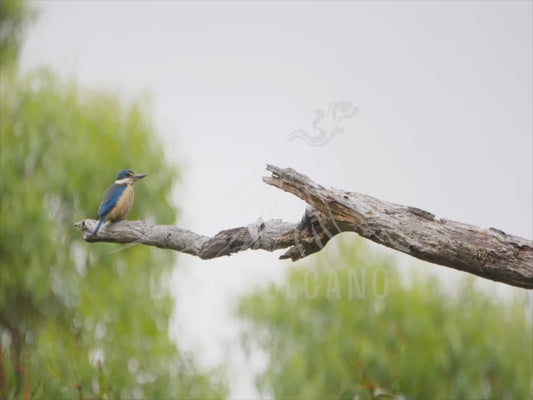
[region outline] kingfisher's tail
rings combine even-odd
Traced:
[[[105,220],[107,215],[102,215],[98,224],[96,228],[92,234],[93,236],[96,235],[96,234]]]

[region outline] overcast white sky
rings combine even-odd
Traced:
[[[34,2],[42,15],[31,29],[22,56],[22,67],[27,70],[46,65],[66,79],[74,78],[87,88],[106,88],[128,99],[149,94],[152,100],[152,114],[167,147],[168,158],[184,161],[184,183],[176,191],[176,200],[184,214],[179,226],[207,234],[254,222],[258,217],[298,221],[305,207],[302,202],[261,182],[265,163],[294,168],[322,184],[365,193],[388,201],[420,207],[443,217],[532,238],[532,107],[532,5],[531,1],[449,2],[264,2],[57,2]],[[279,279],[290,264],[277,261],[277,255],[255,251],[211,262],[180,255],[174,286],[179,304],[174,329],[181,346],[195,351],[207,366],[228,358],[235,368],[253,369],[238,350],[238,325],[230,317],[235,296],[273,278]],[[325,146],[311,146],[302,140],[287,141],[288,134],[298,128],[313,134],[314,109],[326,110],[331,101],[348,100],[360,109],[355,117],[343,120],[344,135],[334,135]],[[249,375],[232,375],[232,397],[248,397],[257,395]],[[443,279],[460,273],[444,271]],[[430,269],[449,270],[434,265]]]

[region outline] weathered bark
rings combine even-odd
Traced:
[[[266,183],[293,194],[306,202],[308,206],[300,223],[289,223],[279,220],[259,221],[247,226],[222,231],[211,238],[172,226],[151,225],[140,221],[122,221],[111,225],[106,223],[96,236],[90,235],[98,221],[85,220],[75,225],[81,228],[85,240],[91,242],[101,241],[125,243],[138,243],[176,250],[206,259],[218,257],[249,249],[261,249],[270,251],[289,248],[280,258],[289,258],[294,261],[321,250],[332,236],[342,232],[351,231],[376,242],[426,261],[446,266],[504,283],[529,289],[533,288],[533,244],[531,240],[509,235],[495,228],[485,229],[445,219],[437,219],[433,214],[417,208],[389,203],[363,194],[322,187],[307,177],[289,168],[284,170],[268,164],[267,169],[273,175],[262,178]]]
[[[82,231],[84,240],[91,242],[97,242],[136,243],[174,250],[207,259],[217,258],[250,249],[260,249],[270,251],[292,247],[297,248],[298,256],[281,256],[281,258],[291,258],[295,260],[318,251],[325,245],[332,235],[328,236],[321,226],[331,225],[321,220],[322,215],[309,206],[302,219],[299,223],[288,223],[278,219],[266,221],[259,220],[247,226],[224,230],[212,237],[202,235],[173,226],[148,224],[142,221],[122,221],[112,224],[104,224],[96,236],[91,235],[98,221],[94,220],[85,220],[76,224]]]

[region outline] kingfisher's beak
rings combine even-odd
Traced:
[[[147,176],[146,174],[136,174],[131,177],[135,181],[139,180]]]

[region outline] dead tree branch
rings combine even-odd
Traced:
[[[531,240],[507,234],[495,228],[485,229],[449,220],[436,218],[433,214],[417,208],[389,203],[363,194],[322,187],[307,177],[290,168],[283,169],[268,164],[267,169],[273,175],[263,178],[263,182],[293,194],[307,203],[308,207],[299,223],[288,223],[280,220],[258,221],[247,226],[222,231],[212,237],[205,236],[173,226],[153,225],[140,221],[123,221],[113,224],[105,224],[95,237],[91,234],[98,221],[87,219],[76,224],[82,231],[83,238],[89,242],[137,243],[175,250],[207,259],[228,255],[249,249],[261,249],[269,251],[288,249],[280,258],[289,258],[294,261],[321,250],[332,237],[341,232],[351,231],[375,242],[429,262],[449,267],[508,284],[529,289],[533,288],[533,244]]]

